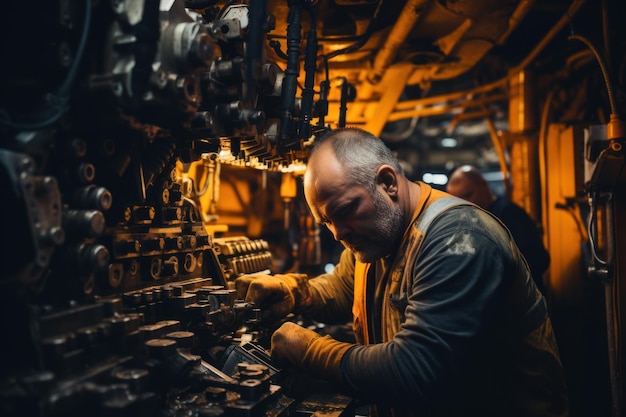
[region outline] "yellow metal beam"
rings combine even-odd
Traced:
[[[381,84],[388,87],[382,94],[379,101],[375,104],[369,106],[366,110],[366,121],[365,130],[376,135],[380,135],[383,129],[400,98],[414,69],[411,65],[404,65],[390,68],[385,74],[385,78]]]

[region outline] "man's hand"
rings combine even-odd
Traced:
[[[236,297],[247,302],[253,302],[261,311],[263,319],[273,322],[282,319],[290,313],[295,312],[300,308],[307,307],[310,303],[311,296],[307,275],[303,274],[286,274],[282,275],[246,275],[239,277],[235,280]]]
[[[292,322],[286,322],[273,333],[271,340],[271,354],[272,362],[279,367],[284,368],[299,367],[301,364],[307,349],[311,342],[316,339],[321,337],[318,333],[307,329]]]
[[[282,368],[298,368],[318,377],[337,383],[342,384],[341,369],[341,361],[344,355],[354,344],[336,341],[330,335],[322,336],[315,332],[302,327],[292,322],[286,322],[273,333],[271,340],[271,357],[273,363]]]

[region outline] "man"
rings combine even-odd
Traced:
[[[333,272],[309,279],[301,274],[242,276],[234,282],[240,296],[260,307],[266,320],[282,318],[291,311],[327,323],[344,323],[352,318],[357,343],[341,342],[286,321],[272,334],[271,353],[275,365],[284,368],[295,368],[334,383],[350,395],[371,405],[370,414],[380,416],[566,416],[568,411],[567,395],[558,351],[543,297],[532,281],[529,270],[506,228],[487,211],[420,182],[410,182],[403,174],[396,159],[380,139],[358,128],[335,129],[318,140],[311,151],[304,179],[304,195],[316,221],[325,225],[346,248]]]
[[[446,191],[451,194],[467,200],[474,203],[496,215],[509,229],[517,245],[528,263],[534,280],[540,290],[545,294],[545,288],[543,276],[550,264],[550,256],[543,244],[540,232],[532,218],[522,208],[506,198],[496,196],[492,191],[487,182],[478,169],[470,165],[465,165],[456,169],[451,175],[447,185]]]

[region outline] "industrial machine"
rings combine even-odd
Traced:
[[[397,154],[409,177],[442,186],[438,179],[457,164],[469,163],[500,172],[506,194],[528,210],[543,228],[552,259],[548,295],[573,397],[573,416],[623,417],[624,300],[624,139],[625,17],[618,1],[270,0],[56,0],[39,3],[11,2],[2,5],[0,91],[0,170],[2,189],[2,350],[0,369],[0,413],[4,416],[216,416],[355,415],[353,400],[320,387],[302,396],[289,392],[289,377],[271,363],[267,346],[272,329],[262,322],[259,308],[236,298],[232,280],[241,274],[298,271],[315,273],[333,261],[334,248],[303,205],[298,178],[306,170],[307,151],[317,136],[337,127],[360,126],[380,136]]]

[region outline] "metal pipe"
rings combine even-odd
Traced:
[[[571,5],[567,11],[545,36],[526,57],[523,61],[510,71],[506,77],[499,79],[487,84],[463,91],[428,97],[423,99],[404,101],[397,103],[392,115],[396,114],[399,110],[408,109],[412,109],[419,106],[425,106],[442,102],[462,99],[466,96],[481,93],[489,92],[496,89],[505,87],[508,83],[508,79],[529,66],[534,60],[561,30],[567,25],[582,6],[586,0],[575,0]],[[397,120],[404,117],[396,117]],[[407,117],[413,117],[409,114]]]
[[[511,184],[509,171],[506,162],[506,158],[505,154],[504,149],[500,141],[500,137],[498,134],[494,124],[492,120],[488,117],[486,117],[485,120],[487,124],[494,147],[498,156],[500,168],[503,175],[503,180],[505,188],[505,193],[508,199],[511,197]]]
[[[400,48],[412,29],[422,16],[424,12],[433,0],[409,0],[404,7],[400,14],[385,43],[376,56],[374,60],[373,67],[367,78],[371,83],[376,84],[381,80],[386,69],[390,67],[397,55]]]
[[[585,2],[587,0],[575,0],[571,5],[567,11],[555,25],[551,29],[545,37],[538,43],[527,57],[515,68],[509,73],[514,74],[526,68],[552,40],[566,25],[570,23],[572,18]]]
[[[339,115],[338,128],[344,128],[346,125],[347,106],[349,91],[349,85],[346,78],[342,77],[341,93],[340,104]]]

